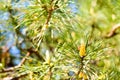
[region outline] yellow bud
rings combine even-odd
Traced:
[[[80,72],[79,74],[79,78],[83,78],[83,74],[84,76],[83,72]]]
[[[81,72],[79,74],[79,78],[86,80],[88,79],[87,75],[85,73]]]
[[[80,49],[79,53],[80,57],[84,57],[86,54],[85,50],[86,52],[85,47],[85,45],[83,44],[80,45]]]

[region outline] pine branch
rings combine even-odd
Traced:
[[[84,64],[83,62],[84,58],[85,57],[81,57],[81,66],[79,66],[79,70],[77,74],[78,77],[79,75],[79,74],[83,68]]]
[[[48,25],[49,22],[53,11],[54,10],[52,4],[54,0],[51,0],[50,5],[51,3],[50,9],[48,11],[48,16],[45,24]]]
[[[25,58],[30,56],[30,52],[29,51],[26,55],[21,61],[18,66],[22,66],[22,64],[24,64],[26,60],[27,59]]]
[[[27,58],[30,54],[30,53],[29,51],[26,55],[17,66],[12,67],[1,70],[0,73],[13,71],[18,68],[22,66],[22,64],[24,64],[26,60],[26,56]]]
[[[120,23],[115,25],[114,25],[112,29],[106,37],[106,38],[110,38],[118,34],[117,32],[116,34],[116,30],[120,28]]]
[[[8,77],[8,76],[2,79],[3,80],[17,80],[28,75],[28,73],[25,73],[25,74],[14,76],[16,77]]]

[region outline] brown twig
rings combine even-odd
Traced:
[[[47,11],[48,15],[47,14],[47,19],[44,25],[48,25],[49,22],[52,15],[52,12],[56,9],[53,5],[54,0],[51,0],[50,3],[50,7],[44,5],[42,8],[43,8]]]
[[[0,73],[9,72],[15,70],[15,69],[21,67],[17,65],[17,66],[12,67],[3,69],[0,71]]]
[[[12,78],[11,80],[20,80],[18,79],[24,77],[28,75],[28,73],[27,73],[20,75]]]
[[[84,64],[83,62],[84,58],[85,57],[81,57],[81,66],[79,66],[79,70],[77,74],[77,77],[83,68]]]
[[[45,61],[42,55],[39,55],[39,51],[32,49],[34,48],[30,48],[26,50],[29,51],[27,52],[34,53],[41,61]]]
[[[28,73],[26,73],[24,74],[18,75],[14,77],[8,76],[3,78],[2,80],[18,80],[20,78],[24,77],[28,75]],[[0,78],[0,80],[1,80],[1,79]]]
[[[0,72],[7,72],[12,71],[22,66],[22,63],[23,65],[26,60],[26,56],[27,58],[30,54],[30,53],[29,51],[26,55],[17,66],[12,67],[1,70]]]
[[[114,25],[112,29],[106,37],[107,38],[109,38],[115,36],[117,34],[116,31],[119,27],[120,29],[120,23],[118,24],[115,25],[115,27]]]
[[[47,19],[45,23],[45,25],[48,25],[50,21],[53,11],[57,9],[58,7],[59,6],[54,6],[53,4],[54,0],[51,0],[50,4],[51,4],[50,8],[47,9],[48,14]]]
[[[24,64],[26,60],[26,57],[30,56],[30,52],[27,52],[26,56],[22,59],[18,66],[22,66],[22,64]]]
[[[53,5],[52,7],[53,0],[52,0],[50,4],[51,4],[50,8],[47,10],[48,14],[47,21],[46,19],[45,25],[49,25],[48,24],[51,18],[52,14],[52,13],[54,10]]]
[[[79,79],[79,75],[82,70],[83,70],[84,62],[83,62],[85,57],[86,56],[80,58],[81,60],[80,59],[81,63],[79,66],[79,70],[76,75],[76,78]]]

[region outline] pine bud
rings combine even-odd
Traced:
[[[82,72],[79,73],[79,78],[82,79],[87,80],[88,78],[86,74]]]
[[[46,56],[46,63],[50,64],[50,54],[48,50],[47,50],[45,54]]]
[[[80,57],[84,57],[86,54],[85,50],[86,52],[85,48],[85,44],[81,44],[80,47],[79,51],[80,49],[79,53]]]

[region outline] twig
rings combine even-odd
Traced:
[[[29,51],[27,52],[34,53],[41,61],[45,61],[45,60],[41,54],[40,56],[38,51],[33,49],[34,48],[30,48],[26,50]]]
[[[14,70],[17,68],[21,67],[17,65],[17,66],[12,67],[1,70],[0,73],[13,71]]]
[[[47,19],[45,23],[45,25],[48,25],[49,22],[53,11],[54,9],[52,5],[53,1],[54,0],[52,0],[50,4],[51,4],[50,9],[46,11],[48,11],[48,15]]]
[[[25,57],[21,60],[20,64],[19,64],[16,66],[4,69],[0,71],[1,72],[7,72],[12,71],[20,67],[21,67],[22,63],[23,65],[26,60],[26,56],[27,58],[30,54],[30,52],[28,52]]]
[[[112,29],[106,37],[107,38],[109,38],[115,36],[117,34],[116,31],[119,27],[120,29],[120,23],[118,24],[115,25],[115,27],[114,25]]]
[[[11,80],[20,80],[18,79],[24,77],[28,75],[28,73],[27,73],[20,75],[12,78]]]
[[[52,70],[53,66],[50,66],[49,71],[50,80],[51,80],[52,76]]]
[[[79,66],[79,70],[76,75],[76,78],[79,79],[79,75],[80,73],[83,69],[84,63],[83,63],[85,56],[83,57],[81,57],[81,64]]]
[[[51,0],[50,4],[51,4],[50,8],[47,10],[48,14],[47,19],[45,23],[45,25],[49,25],[48,24],[50,21],[52,14],[52,12],[58,8],[58,7],[53,6],[53,4],[54,0]]]
[[[83,68],[84,64],[83,62],[84,58],[85,57],[81,57],[81,67],[80,65],[79,70],[77,74],[78,76],[79,74]]]
[[[30,52],[27,52],[26,56],[23,58],[18,66],[22,66],[22,64],[24,64],[26,60],[26,57],[30,56]]]
[[[17,75],[19,76],[11,77],[9,76],[2,79],[3,80],[17,80],[22,77],[24,77],[28,75],[28,73],[24,73],[26,74]]]

